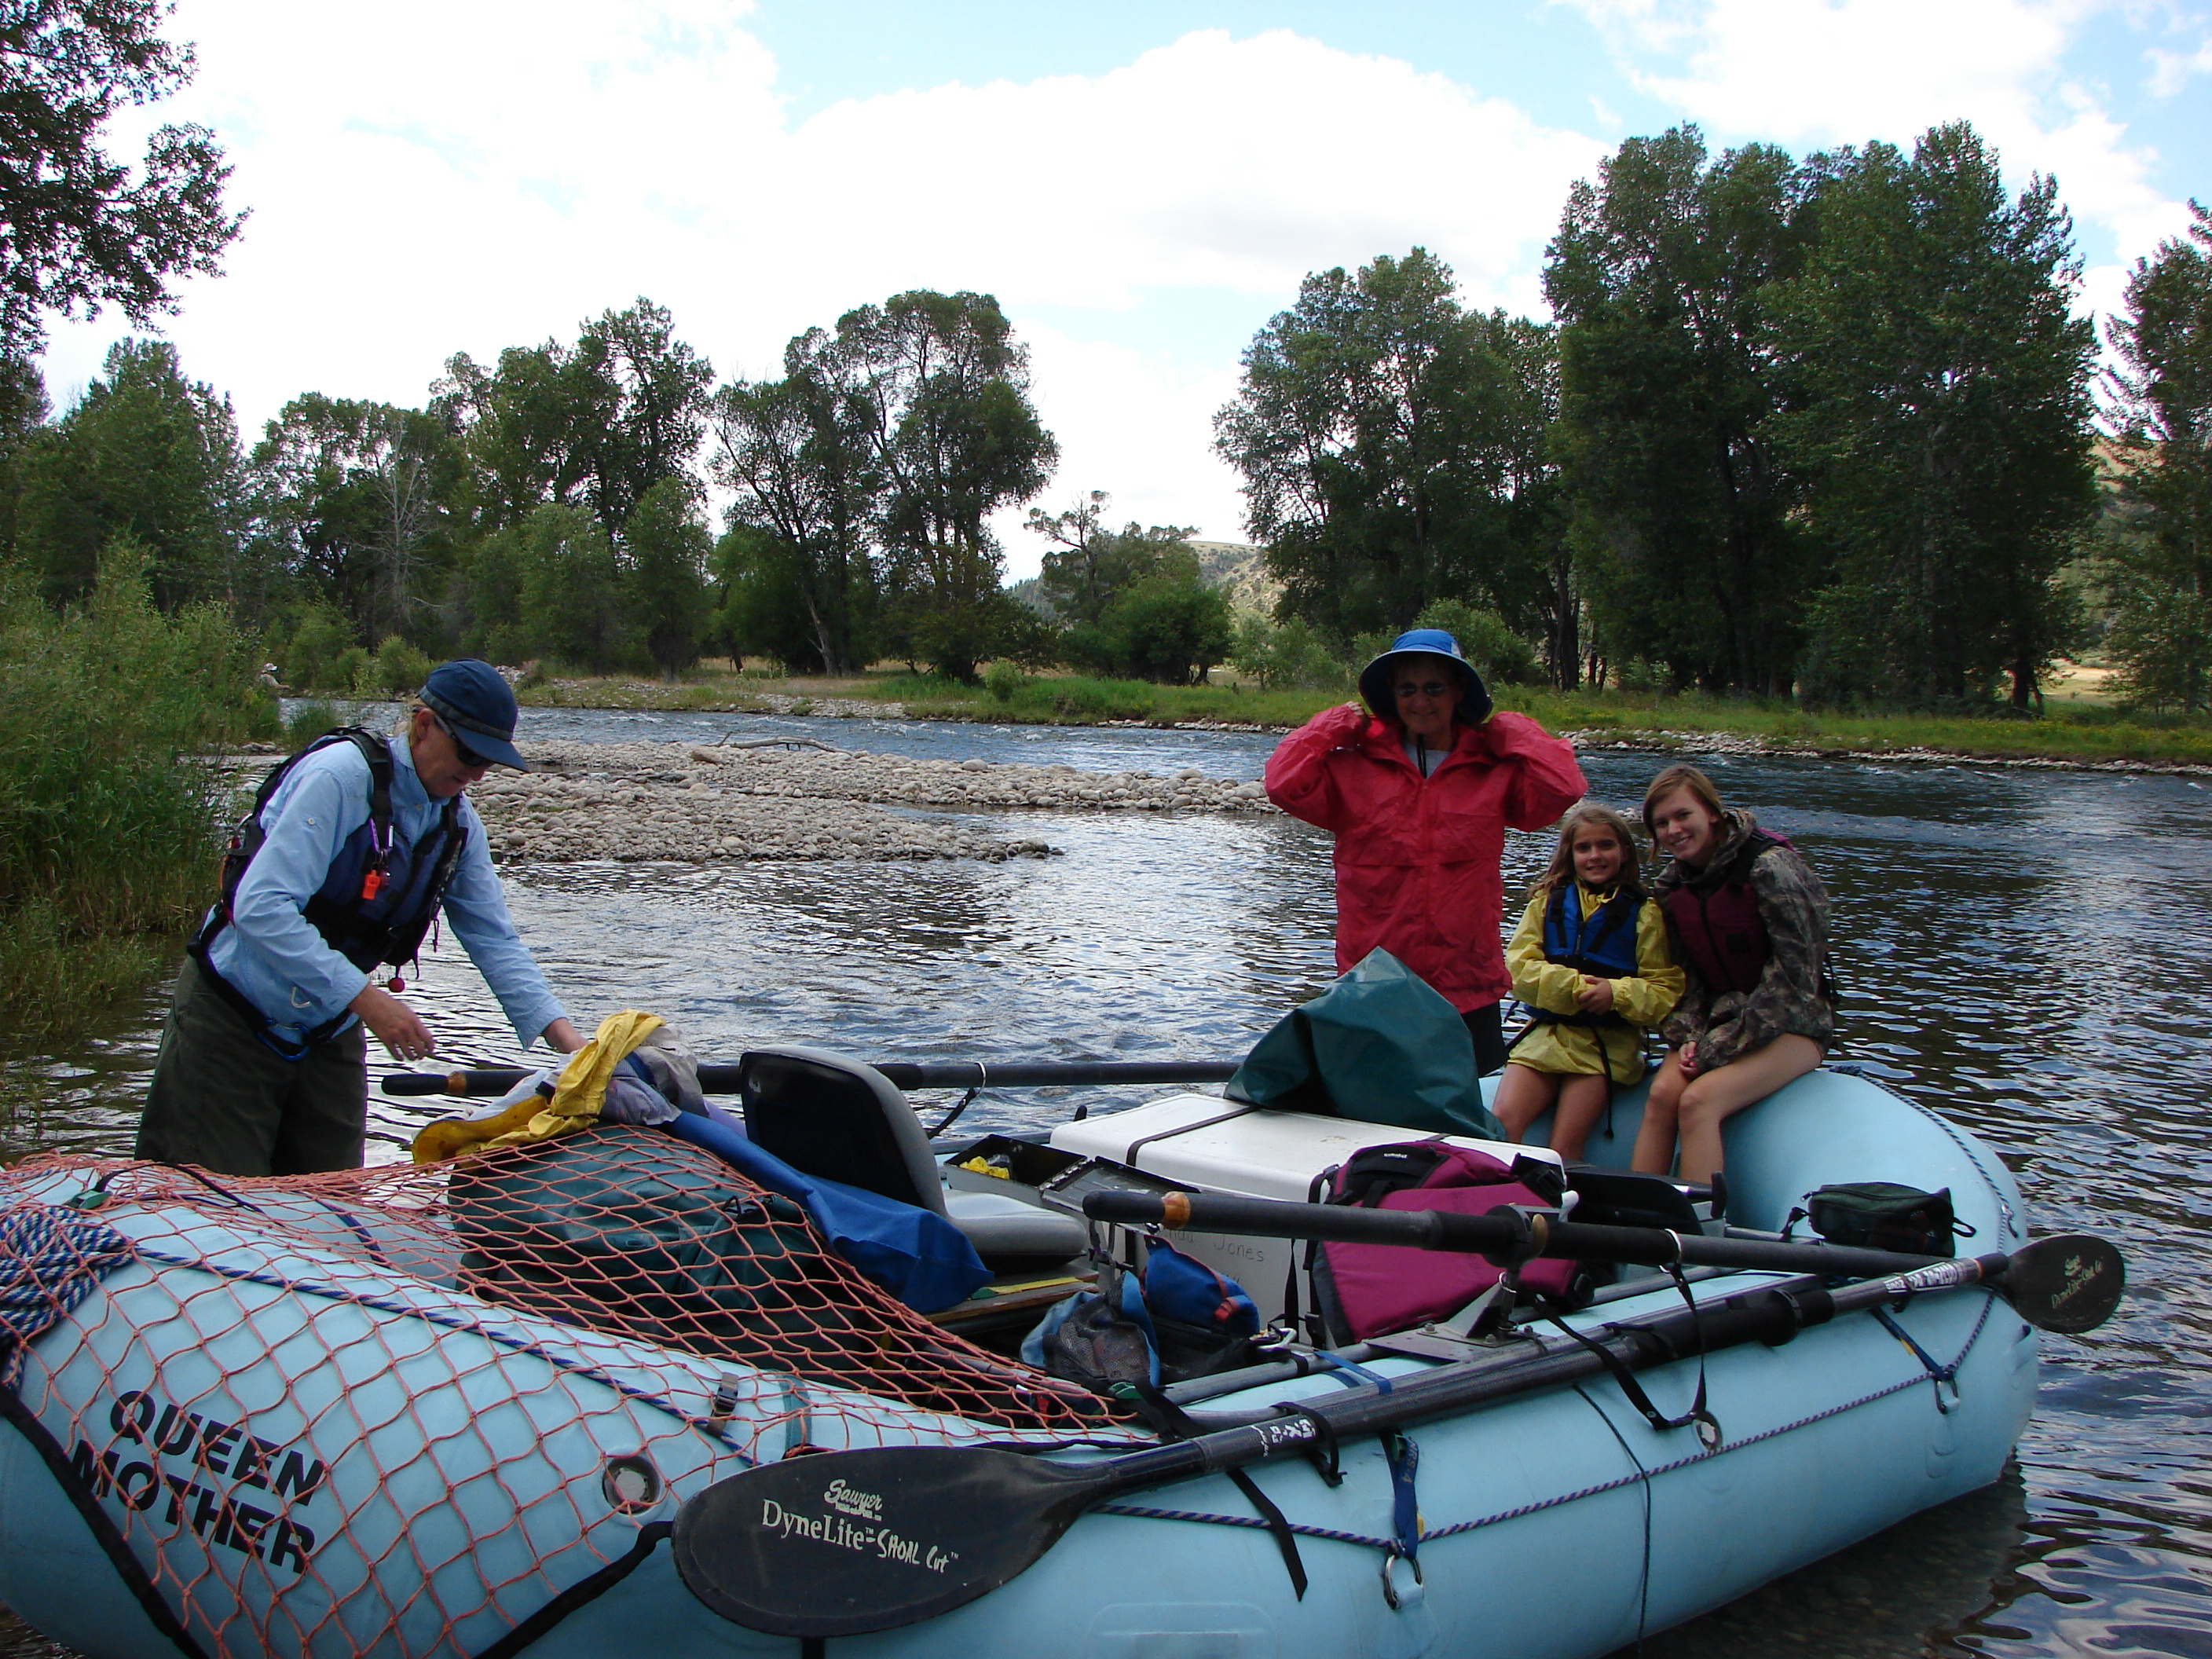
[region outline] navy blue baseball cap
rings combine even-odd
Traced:
[[[466,659],[445,661],[432,671],[419,695],[421,702],[445,722],[462,745],[489,761],[525,771],[531,769],[513,743],[519,710],[514,693],[497,671],[480,659]]]

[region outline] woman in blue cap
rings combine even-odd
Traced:
[[[1496,1071],[1506,1060],[1498,1005],[1512,987],[1500,943],[1504,832],[1547,826],[1586,791],[1571,746],[1522,714],[1494,711],[1490,695],[1448,632],[1415,628],[1365,666],[1358,683],[1369,710],[1352,703],[1327,709],[1284,739],[1267,764],[1267,795],[1285,811],[1332,832],[1338,906],[1337,969],[1346,972],[1376,948],[1386,949],[1454,1004],[1468,1024],[1480,1072]]]
[[[427,1058],[435,1040],[383,970],[411,961],[432,921],[441,912],[494,992],[526,1049],[538,1038],[566,1053],[583,1043],[513,927],[477,815],[462,794],[495,764],[528,769],[513,741],[518,710],[512,690],[489,665],[464,659],[433,670],[400,736],[390,740],[353,728],[327,734],[272,773],[224,858],[222,891],[188,951],[164,1029],[136,1153],[235,1175],[300,1174],[360,1166],[366,1111],[365,1026],[403,1063]]]

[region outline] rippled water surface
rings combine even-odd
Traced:
[[[2133,1291],[2117,1318],[2087,1339],[2047,1338],[2041,1399],[2011,1478],[1645,1645],[1659,1656],[2119,1654],[2212,1656],[2212,792],[2181,777],[1711,757],[1723,793],[1793,837],[1829,884],[1845,1018],[1840,1050],[1997,1146],[2022,1181],[2038,1231],[2094,1230],[2128,1253]],[[586,1023],[626,1005],[660,1011],[709,1055],[767,1041],[812,1042],[874,1058],[1231,1057],[1330,976],[1332,911],[1326,838],[1281,817],[1019,814],[1059,854],[1001,864],[511,866],[506,872],[516,917],[570,1010]],[[1255,777],[1273,738],[1244,735],[526,710],[525,739],[797,735],[876,750]],[[38,1092],[0,1127],[0,1152],[126,1149],[165,988],[29,1079]],[[475,973],[450,945],[427,962],[422,998],[451,1060],[508,1061],[514,1045]],[[1074,1109],[1133,1103],[1107,1091],[983,1097],[963,1125],[1045,1127]],[[1597,794],[1631,805],[1658,762],[1612,751],[1584,758]],[[428,1109],[378,1098],[373,1157],[393,1158]],[[1521,891],[1549,849],[1545,837],[1522,836],[1508,848],[1508,893]]]

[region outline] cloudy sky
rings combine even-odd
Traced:
[[[191,374],[231,393],[248,441],[287,398],[309,390],[417,404],[446,357],[573,335],[581,319],[649,295],[725,377],[773,374],[787,337],[913,286],[995,293],[1031,349],[1038,404],[1064,454],[1048,506],[1095,488],[1113,492],[1115,515],[1243,538],[1235,480],[1208,452],[1211,414],[1234,392],[1239,352],[1309,272],[1424,244],[1452,263],[1469,301],[1541,314],[1540,260],[1568,187],[1626,138],[1695,120],[1715,148],[1759,139],[1803,151],[1877,137],[1905,145],[1933,123],[1966,118],[1999,149],[2009,179],[2052,173],[2076,218],[2087,310],[2110,307],[2129,263],[2181,228],[2186,199],[2212,192],[2212,6],[2180,0],[1119,0],[1112,6],[1032,0],[381,0],[376,7],[181,0],[168,33],[198,45],[197,82],[157,115],[212,125],[235,163],[232,198],[252,214],[220,278],[193,281],[168,327]],[[46,368],[58,404],[82,386],[123,325],[114,315],[55,329]],[[1035,569],[1035,538],[1007,536],[1014,574]]]

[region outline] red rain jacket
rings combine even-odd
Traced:
[[[1522,714],[1499,711],[1479,727],[1457,727],[1454,749],[1425,781],[1403,751],[1401,729],[1346,704],[1326,710],[1283,739],[1265,768],[1266,793],[1283,811],[1334,833],[1338,909],[1337,967],[1346,972],[1377,947],[1388,950],[1463,1012],[1499,1001],[1512,989],[1501,945],[1502,856],[1505,829],[1532,830],[1549,824],[1587,791],[1571,746]]]

